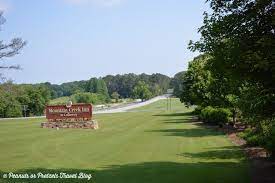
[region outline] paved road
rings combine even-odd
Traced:
[[[130,104],[127,106],[122,107],[114,109],[109,109],[92,112],[95,114],[110,113],[114,113],[127,112],[128,110],[144,106],[155,102],[162,99],[166,99],[167,95],[162,95],[164,96],[158,96],[149,100],[148,100],[144,102],[142,102]]]
[[[166,99],[169,95],[161,95],[163,96],[158,96],[149,100],[145,101],[146,102],[133,103],[126,106],[121,107],[114,109],[106,109],[97,111],[93,111],[93,114],[101,114],[112,113],[116,113],[127,112],[127,110],[128,110],[144,106],[152,103],[162,99]],[[36,117],[31,117],[23,118],[25,117],[15,118],[0,118],[0,122],[1,120],[12,119],[24,119],[41,118],[45,118],[45,116],[34,116]]]

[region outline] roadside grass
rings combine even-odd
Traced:
[[[90,182],[103,183],[137,183],[144,182],[148,183],[187,182],[220,182],[224,183],[239,182],[250,182],[248,163],[242,151],[231,143],[222,133],[207,129],[193,121],[190,113],[191,109],[186,108],[176,99],[172,99],[172,111],[166,111],[166,100],[161,100],[152,104],[132,110],[128,113],[102,114],[93,116],[98,120],[100,128],[96,130],[72,129],[40,129],[40,123],[46,119],[8,120],[0,121],[0,175],[6,172],[29,173],[58,173],[62,172],[73,173],[85,172],[94,175]],[[0,182],[88,182],[83,179],[26,179],[0,179]]]
[[[170,113],[177,112],[190,112],[194,109],[191,107],[189,108],[185,107],[185,105],[181,103],[179,99],[175,98],[170,98],[172,99],[166,99],[160,100],[149,105],[147,105],[137,108],[128,111],[135,112],[166,112]],[[171,102],[171,106],[170,104]]]

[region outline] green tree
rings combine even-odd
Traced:
[[[234,107],[237,105],[241,112],[242,118],[251,124],[262,139],[264,132],[260,125],[267,122],[268,131],[274,130],[275,104],[275,66],[274,62],[275,58],[275,51],[274,47],[275,43],[275,18],[275,5],[273,0],[229,0],[225,1],[215,0],[208,0],[212,9],[210,14],[204,13],[204,24],[199,30],[201,37],[199,41],[195,42],[190,42],[189,48],[194,51],[199,51],[210,56],[207,64],[207,68],[210,72],[214,82],[212,81],[208,91],[213,97],[214,91],[220,91],[218,95],[222,94],[224,100]],[[270,140],[271,146],[272,155],[275,155],[275,141]]]
[[[104,80],[100,78],[100,79],[97,80],[96,94],[97,93],[101,94],[107,97],[108,98],[109,98],[108,89]]]
[[[8,82],[1,85],[0,86],[0,116],[4,118],[9,117],[18,117],[22,116],[22,112],[21,105],[17,99],[16,96],[18,96],[18,88],[11,83],[12,82]]]
[[[0,95],[0,116],[4,118],[9,117],[18,117],[22,116],[22,112],[21,105],[11,93],[7,93],[7,92],[5,93]]]
[[[207,55],[200,55],[191,62],[190,61],[188,69],[182,79],[182,89],[180,97],[181,101],[188,105],[195,105],[203,107],[211,106],[219,108],[229,108],[233,115],[233,122],[236,122],[236,118],[238,109],[239,96],[240,92],[238,87],[236,87],[237,82],[232,82],[230,79],[223,76],[212,73],[209,69],[209,62],[211,58]]]
[[[94,104],[98,102],[98,100],[96,94],[92,94],[88,92],[84,92],[86,93],[78,93],[71,96],[71,98],[74,104],[75,103],[90,103]]]
[[[30,114],[35,115],[42,115],[46,104],[47,104],[48,100],[42,97],[44,96],[42,94],[40,90],[41,89],[29,87],[26,92],[27,92],[30,99],[31,99],[29,103],[27,105],[30,112]]]
[[[135,99],[136,98],[138,98],[142,100],[142,101],[147,100],[152,96],[152,94],[149,89],[149,87],[145,82],[141,81],[139,81],[136,86],[135,86],[133,91]]]
[[[99,79],[95,78],[91,78],[87,83],[86,90],[88,92],[101,94],[105,96],[107,100],[108,98],[109,100],[109,95],[107,86],[104,80],[100,78]]]
[[[208,57],[204,55],[202,55],[197,57],[190,63],[188,69],[184,75],[182,82],[182,91],[180,95],[180,98],[182,102],[189,106],[192,105],[207,106],[211,103],[210,100],[210,96],[208,93],[208,88],[212,79],[211,74],[208,70],[205,69],[205,67]]]
[[[74,104],[75,103],[85,103],[98,104],[102,104],[106,103],[106,99],[107,100],[105,95],[96,93],[84,92],[79,93],[75,94],[70,97]]]
[[[114,100],[115,99],[116,102],[118,102],[120,96],[117,92],[113,92],[111,96]]]
[[[243,110],[250,107],[251,113],[247,117],[252,117],[256,120],[263,119],[269,119],[274,117],[275,109],[275,77],[273,73],[275,72],[275,51],[274,47],[275,43],[275,38],[274,10],[275,5],[272,0],[253,0],[249,1],[243,0],[230,0],[226,1],[214,0],[209,0],[213,12],[210,14],[205,13],[204,24],[199,30],[201,37],[200,41],[190,43],[190,49],[206,53],[211,56],[210,63],[211,73],[223,76],[235,82],[243,81],[239,87],[244,87],[242,96],[246,96],[254,92],[254,97],[248,98],[249,101]]]
[[[47,87],[40,85],[35,86],[31,85],[20,85],[19,87],[19,91],[17,96],[17,100],[22,104],[20,105],[26,105],[27,107],[27,114],[28,116],[33,115],[41,115],[44,113],[44,109],[51,97],[50,92]]]
[[[174,91],[173,94],[174,96],[179,97],[180,97],[183,87],[182,84],[183,86],[183,82],[182,82],[184,78],[184,76],[186,72],[187,71],[184,71],[180,72],[176,74],[175,75],[171,80],[170,85],[171,89],[172,87]]]
[[[131,73],[128,74],[120,75],[111,76],[113,75],[108,75],[104,77],[103,78],[107,86],[110,95],[114,92],[120,93],[119,94],[121,98],[129,98],[133,96],[133,89],[137,84],[140,80],[146,83],[149,87],[149,89],[153,96],[159,95],[165,93],[169,87],[170,81],[171,79],[167,76],[158,73],[150,75],[146,74],[142,74],[138,75]]]

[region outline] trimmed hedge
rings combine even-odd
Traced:
[[[201,112],[199,116],[202,121],[203,119],[203,122],[208,123],[215,125],[220,124],[224,124],[228,122],[229,122],[231,114],[230,110],[229,109],[221,108],[214,108],[210,106],[207,107],[201,110]]]

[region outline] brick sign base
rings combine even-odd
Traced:
[[[98,124],[96,120],[91,120],[93,121],[74,122],[45,122],[41,123],[41,127],[44,128],[57,128],[55,129],[64,128],[69,128],[86,129],[98,129]]]

